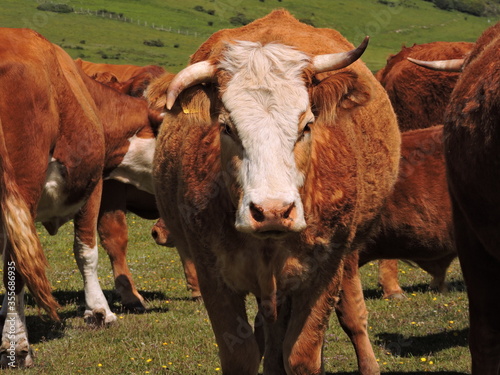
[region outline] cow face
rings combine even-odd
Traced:
[[[228,47],[219,66],[227,81],[221,84],[221,97],[222,107],[219,117],[221,132],[221,148],[222,166],[225,172],[226,180],[233,202],[237,208],[235,225],[237,230],[250,233],[262,238],[272,238],[281,237],[290,232],[298,232],[304,229],[306,225],[303,206],[299,191],[304,182],[304,173],[298,168],[295,156],[297,148],[303,148],[310,140],[310,125],[315,120],[310,108],[308,92],[303,77],[303,71],[310,63],[308,56],[290,47],[277,44],[262,45],[258,43],[248,42],[239,42]]]

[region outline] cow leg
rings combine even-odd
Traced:
[[[194,300],[199,300],[202,298],[198,282],[198,278],[195,266],[191,257],[187,255],[180,251],[179,253],[183,267],[187,285],[187,289],[191,292],[191,298]]]
[[[126,259],[128,239],[128,229],[126,219],[126,193],[124,184],[113,181],[104,181],[103,190],[98,222],[98,231],[102,245],[109,257],[113,271],[116,291],[120,295],[122,304],[127,310],[138,312],[145,312],[146,308],[142,297],[137,290],[133,281]]]
[[[500,261],[499,256],[492,256],[496,251],[498,255],[498,247],[489,250],[482,244],[490,239],[481,241],[473,230],[463,223],[464,219],[454,219],[456,245],[465,282],[467,286],[467,291],[469,302],[469,316],[470,320],[469,345],[472,358],[472,375],[500,375],[500,322],[499,318],[500,304],[499,299],[492,296],[491,289],[500,285]],[[493,238],[497,237],[498,233],[493,233],[488,237]],[[461,215],[456,212],[456,216]]]
[[[2,343],[0,347],[0,367],[31,367],[33,364],[33,357],[32,350],[28,341],[26,323],[24,311],[24,282],[13,266],[12,262],[6,258],[4,262],[4,285],[6,290],[0,313],[0,320],[3,326],[2,335]]]
[[[74,255],[80,271],[83,277],[86,306],[84,317],[89,323],[100,325],[116,321],[116,315],[112,313],[100,286],[97,274],[98,256],[97,240],[96,236],[97,222],[102,186],[102,180],[96,187],[87,201],[74,218],[74,230],[75,234],[74,245]]]
[[[427,272],[432,276],[432,280],[430,284],[430,288],[445,294],[448,290],[445,280],[446,280],[446,272],[449,267],[451,263],[456,257],[456,253],[452,253],[445,256],[439,259],[434,260],[430,261],[418,261],[416,262],[418,266]]]
[[[305,289],[294,292],[291,296],[291,305],[287,329],[283,343],[283,358],[286,375],[324,374],[323,354],[324,334],[327,328],[334,302],[338,295],[343,271],[343,263],[341,259],[338,264],[328,265],[329,270],[336,270],[334,274],[323,274],[316,277],[317,282]]]
[[[358,261],[358,252],[354,252],[346,256],[344,263],[344,272],[341,285],[340,297],[335,307],[336,313],[341,326],[350,339],[355,349],[358,363],[359,372],[363,375],[376,375],[380,374],[380,370],[374,354],[372,346],[369,339],[367,328],[367,322],[368,312],[365,304],[359,272]]]
[[[278,307],[278,317],[276,322],[270,323],[264,320],[265,345],[264,358],[264,375],[283,374],[285,373],[285,366],[283,358],[283,344],[290,315],[291,303],[291,299],[285,297],[280,301],[280,305]],[[256,336],[257,334],[257,328],[256,330]]]
[[[219,349],[219,355],[223,372],[224,375],[257,375],[261,357],[258,344],[247,318],[245,303],[245,295],[236,293],[218,281],[208,272],[213,272],[213,268],[209,267],[201,273],[198,273],[203,300],[209,316]]]
[[[398,282],[398,259],[380,259],[379,262],[379,283],[383,289],[383,298],[396,299],[401,299],[405,298],[404,293]]]

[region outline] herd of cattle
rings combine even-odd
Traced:
[[[3,327],[0,364],[33,365],[23,310],[24,285],[28,287],[38,304],[56,320],[58,306],[45,273],[46,260],[33,223],[38,220],[53,235],[64,222],[74,219],[74,254],[84,281],[86,319],[99,325],[116,321],[100,288],[97,275],[97,232],[112,264],[116,289],[127,309],[145,311],[144,300],[135,288],[127,263],[127,210],[147,219],[159,219],[152,232],[158,244],[177,247],[193,298],[202,298],[212,323],[224,374],[256,374],[263,357],[265,374],[319,374],[324,372],[322,350],[325,331],[333,309],[355,348],[361,375],[381,374],[367,334],[367,315],[358,268],[371,260],[380,259],[379,279],[386,298],[404,294],[397,281],[397,258],[413,261],[433,276],[431,286],[444,292],[446,269],[458,254],[470,300],[470,345],[473,375],[500,375],[500,302],[493,291],[500,283],[500,122],[500,23],[486,30],[476,43],[440,42],[404,47],[374,76],[359,59],[368,44],[368,38],[356,49],[334,29],[317,29],[301,23],[282,9],[240,28],[215,32],[191,57],[189,65],[175,76],[156,66],[95,64],[71,58],[61,49],[30,29],[0,29],[0,245],[3,250],[5,295],[0,314]],[[246,313],[245,298],[250,292],[257,299],[258,313],[252,328]]]

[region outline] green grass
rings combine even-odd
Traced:
[[[33,369],[19,370],[18,374],[107,374],[221,374],[214,337],[202,303],[190,301],[178,255],[174,249],[158,247],[149,236],[152,222],[130,215],[130,238],[128,259],[137,287],[148,301],[148,312],[142,315],[126,314],[121,311],[118,298],[114,291],[111,269],[105,253],[100,249],[99,275],[103,289],[119,319],[113,326],[103,329],[92,328],[83,322],[83,303],[82,280],[72,255],[72,224],[66,224],[57,236],[50,238],[42,228],[39,232],[50,263],[49,277],[54,287],[54,293],[61,305],[62,324],[55,324],[39,317],[32,299],[28,298],[27,318],[30,341],[35,345],[36,365]],[[382,300],[377,283],[377,263],[370,263],[361,269],[367,305],[370,312],[369,330],[373,346],[383,374],[421,374],[425,372],[441,374],[470,374],[469,364],[470,358],[466,344],[468,324],[467,301],[459,268],[456,261],[447,276],[452,290],[445,295],[427,291],[430,278],[424,271],[400,262],[400,281],[409,299],[402,301]],[[354,351],[347,337],[339,326],[336,317],[332,317],[326,337],[325,353],[326,371],[330,374],[355,374],[357,367]],[[255,314],[255,305],[249,298],[249,315]]]
[[[158,64],[174,72],[181,69],[198,46],[213,32],[221,28],[234,27],[228,20],[240,12],[250,19],[261,17],[276,7],[286,7],[297,17],[311,20],[316,26],[336,28],[354,43],[359,43],[365,34],[371,35],[370,46],[363,59],[373,71],[383,68],[387,55],[398,52],[401,46],[440,40],[458,40],[473,41],[495,20],[435,9],[431,3],[419,0],[405,1],[402,8],[391,8],[372,0],[310,0],[306,2],[297,0],[232,0],[186,0],[179,2],[160,0],[117,0],[109,3],[99,0],[59,0],[77,9],[81,7],[95,11],[101,9],[123,14],[134,21],[129,23],[87,14],[59,14],[35,10],[39,2],[31,0],[1,0],[0,25],[6,27],[32,27],[55,43],[62,45],[73,58],[81,57],[90,61],[123,64]],[[124,314],[115,293],[109,261],[101,249],[99,272],[103,289],[113,309],[119,316],[117,324],[106,329],[96,330],[83,324],[83,303],[82,280],[72,255],[72,224],[65,225],[56,237],[49,237],[42,228],[40,233],[51,267],[48,273],[61,306],[62,324],[56,324],[40,318],[35,307],[29,297],[27,312],[29,336],[36,350],[36,368],[17,372],[21,374],[221,374],[213,334],[203,305],[189,300],[180,263],[175,250],[155,246],[149,235],[152,223],[130,216],[130,238],[128,260],[138,288],[148,300],[148,313],[143,315]],[[367,301],[371,339],[383,373],[394,374],[421,374],[425,372],[451,375],[470,373],[470,358],[466,345],[468,324],[466,299],[459,267],[455,261],[448,274],[453,288],[446,296],[429,292],[426,288],[430,278],[422,271],[406,264],[400,264],[400,278],[409,298],[404,301],[388,301],[380,299],[381,292],[377,286],[376,264],[370,264],[361,269]],[[328,373],[353,374],[357,368],[353,347],[333,317],[325,346],[326,369]],[[166,47],[147,47],[142,41],[161,39]],[[216,12],[213,16],[193,9],[197,5]],[[174,30],[170,32],[155,30],[149,26],[153,24]],[[250,313],[255,312],[255,306],[250,302]]]
[[[219,29],[235,27],[229,20],[240,13],[250,20],[262,17],[274,8],[283,7],[292,12],[297,18],[310,20],[317,27],[336,28],[355,44],[360,43],[365,34],[372,36],[370,46],[363,58],[373,72],[382,68],[388,55],[399,51],[403,44],[409,45],[434,41],[475,41],[482,31],[497,20],[489,18],[472,16],[455,11],[446,11],[435,8],[432,3],[421,0],[394,0],[399,6],[391,7],[374,0],[282,0],[184,0],[180,2],[160,0],[117,0],[110,2],[99,0],[62,0],[58,2],[70,4],[77,12],[88,10],[95,11],[103,9],[124,15],[133,22],[124,22],[99,16],[80,13],[64,14],[40,11],[35,8],[43,1],[25,0],[3,0],[0,15],[0,25],[6,27],[29,27],[38,31],[52,42],[62,45],[73,58],[81,57],[90,61],[137,65],[158,64],[173,72],[180,70],[186,63],[189,57],[208,36]],[[162,40],[166,47],[148,47],[143,44],[144,40]],[[194,10],[197,5],[206,10],[214,11],[214,15]],[[152,28],[152,24],[172,31],[160,31]]]

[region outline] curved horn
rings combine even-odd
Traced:
[[[461,72],[464,61],[464,59],[437,60],[433,61],[427,61],[419,60],[408,57],[407,59],[411,62],[417,65],[433,70],[438,71],[457,72]]]
[[[362,43],[355,49],[347,52],[335,53],[332,54],[318,55],[314,57],[312,62],[314,73],[321,73],[323,72],[341,69],[351,64],[361,57],[365,50],[368,44],[369,40],[369,36],[366,36]]]
[[[166,106],[169,111],[174,104],[178,96],[183,90],[187,88],[203,82],[207,82],[213,80],[217,68],[211,63],[207,61],[201,61],[185,68],[177,74],[171,82],[167,91],[167,95]]]

